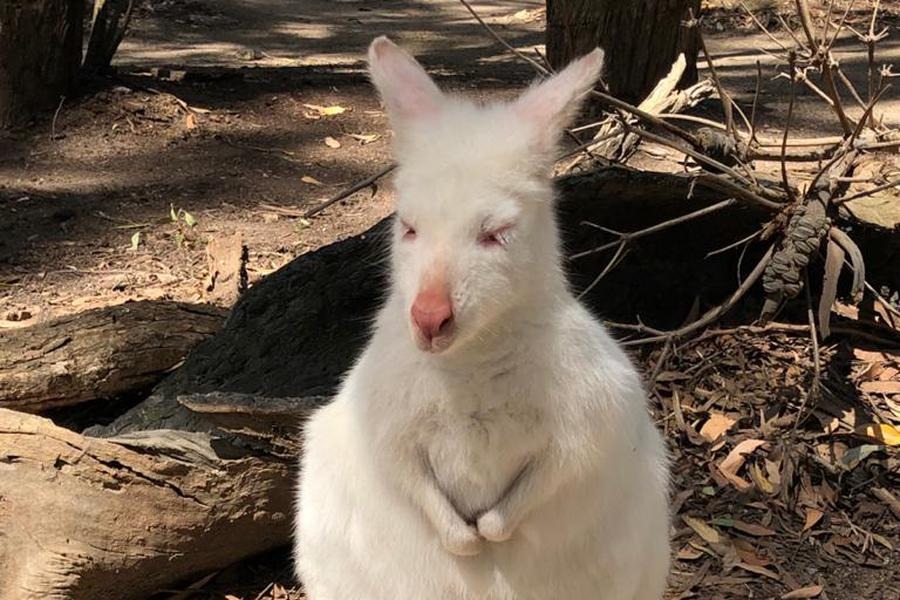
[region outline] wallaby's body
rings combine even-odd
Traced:
[[[603,55],[597,50],[509,105],[478,107],[442,95],[416,62],[382,37],[369,49],[372,77],[381,92],[396,132],[398,213],[392,250],[392,283],[389,297],[377,318],[373,338],[332,403],[316,412],[307,425],[300,486],[295,548],[297,571],[311,600],[660,600],[669,563],[666,457],[662,440],[650,421],[639,377],[627,358],[601,326],[569,293],[562,270],[549,180],[546,173],[559,132],[599,73]]]

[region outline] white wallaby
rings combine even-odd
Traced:
[[[562,267],[549,172],[561,132],[600,73],[604,52],[596,49],[510,103],[481,106],[443,94],[415,60],[383,36],[369,48],[370,71],[395,131],[397,212],[394,224],[390,291],[366,350],[347,376],[333,402],[317,411],[306,426],[295,543],[296,571],[312,600],[661,600],[670,559],[666,450],[649,416],[640,378],[624,352],[569,291]]]

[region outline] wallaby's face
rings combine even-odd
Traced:
[[[577,108],[577,99],[592,86],[602,65],[602,51],[596,51],[573,63],[558,75],[529,90],[513,103],[480,107],[443,95],[417,62],[387,39],[378,37],[369,48],[370,75],[382,96],[395,133],[395,146],[399,167],[396,183],[398,197],[393,236],[393,285],[402,300],[411,336],[421,350],[436,353],[463,346],[466,341],[490,334],[556,267],[556,238],[547,173],[561,128]]]

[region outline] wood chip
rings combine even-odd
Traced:
[[[247,272],[248,250],[240,233],[234,233],[229,235],[219,235],[210,242],[207,247],[208,274],[204,291],[208,302],[222,306],[232,306],[247,287]]]
[[[816,598],[824,591],[821,585],[813,585],[807,587],[796,589],[781,596],[781,600],[798,600]]]

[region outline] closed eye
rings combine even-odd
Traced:
[[[478,241],[479,245],[487,247],[501,247],[507,244],[509,237],[508,235],[513,226],[512,224],[508,224],[483,231],[479,236]]]

